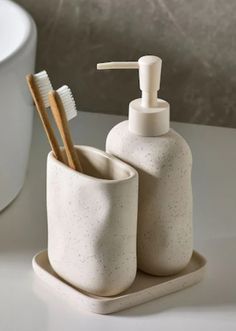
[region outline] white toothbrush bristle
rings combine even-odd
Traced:
[[[74,118],[77,115],[77,111],[75,101],[71,91],[69,87],[65,85],[55,91],[59,94],[59,95],[65,110],[66,116],[68,121],[69,121]]]
[[[38,88],[44,104],[44,107],[49,107],[48,93],[53,89],[49,78],[47,73],[45,70],[35,74],[34,75],[35,82]]]

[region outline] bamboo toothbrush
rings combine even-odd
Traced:
[[[69,167],[75,170],[82,172],[82,169],[77,152],[73,144],[70,132],[68,125],[68,121],[77,115],[76,105],[71,91],[68,86],[65,85],[55,91],[50,91],[48,95],[49,101],[50,106],[56,123],[60,133],[64,145]]]
[[[59,161],[63,162],[63,158],[62,153],[56,138],[54,134],[53,129],[49,121],[49,120],[46,108],[49,107],[48,94],[51,89],[52,91],[52,86],[46,71],[42,71],[33,75],[31,74],[27,75],[26,78],[32,97],[35,103],[36,107],[49,141],[52,150],[54,155]]]

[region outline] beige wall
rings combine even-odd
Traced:
[[[120,71],[96,72],[96,63],[100,61],[117,60],[135,60],[139,57],[146,54],[154,54],[160,56],[163,60],[162,82],[160,96],[170,102],[172,120],[226,126],[236,127],[236,1],[231,0],[74,0],[16,0],[31,13],[37,23],[39,34],[37,65],[37,70],[47,69],[56,88],[65,83],[70,85],[77,99],[81,109],[97,112],[127,114],[128,108],[128,102],[139,95],[137,80],[137,71]]]

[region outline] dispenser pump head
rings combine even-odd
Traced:
[[[169,130],[169,104],[165,101],[158,98],[157,94],[160,88],[161,71],[162,61],[159,57],[150,55],[141,57],[137,62],[110,62],[97,64],[97,70],[114,69],[139,69],[139,84],[142,95],[141,99],[132,100],[129,105],[129,130],[134,133],[144,136],[158,136],[167,133]]]

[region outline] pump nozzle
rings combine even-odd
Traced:
[[[162,61],[159,57],[155,56],[147,55],[149,56],[144,56],[139,59],[138,62],[113,62],[101,63],[97,64],[97,70],[116,69],[139,69],[139,81],[140,89],[142,92],[142,98],[141,103],[142,107],[147,108],[153,108],[157,107],[157,92],[160,88],[160,84],[161,70]]]
[[[165,101],[161,99],[158,99],[157,93],[160,88],[160,84],[162,60],[158,57],[149,55],[141,57],[137,62],[110,62],[97,64],[97,70],[116,69],[139,69],[139,85],[142,92],[142,98],[131,101],[129,105],[129,130],[136,134],[144,136],[158,136],[167,133],[169,129],[169,104]]]
[[[99,70],[116,69],[139,69],[139,65],[138,62],[106,62],[104,63],[98,63],[97,65],[97,69]]]

